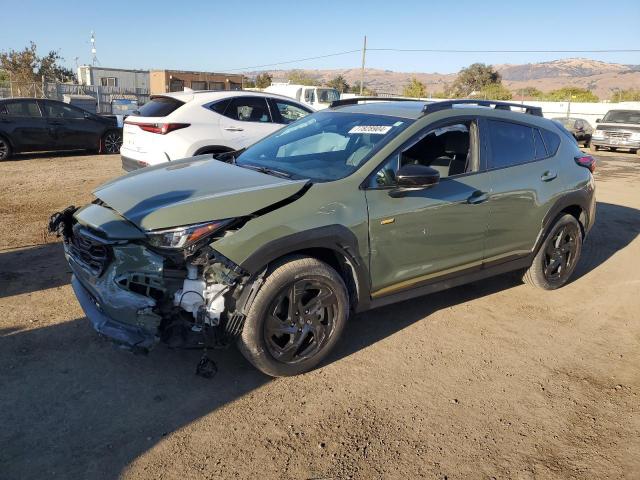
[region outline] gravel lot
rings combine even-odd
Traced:
[[[89,201],[91,188],[121,173],[119,156],[26,156],[0,165],[0,479],[282,478],[565,479],[640,478],[640,155],[602,153],[597,173],[598,217],[574,282],[556,292],[544,292],[529,288],[508,275],[369,312],[352,319],[337,350],[321,368],[300,377],[272,380],[255,371],[235,349],[214,352],[220,373],[210,381],[193,375],[200,352],[159,349],[144,357],[117,350],[94,333],[75,300],[59,242],[43,234],[47,218],[55,210]]]

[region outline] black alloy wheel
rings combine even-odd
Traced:
[[[106,133],[103,139],[103,153],[114,154],[119,153],[120,149],[122,145],[122,135],[120,132],[113,131]]]
[[[7,159],[10,155],[11,151],[8,142],[4,139],[0,137],[0,161]]]
[[[577,257],[578,243],[581,233],[578,226],[574,224],[569,224],[564,226],[557,232],[556,232],[548,243],[545,250],[543,271],[545,277],[548,282],[553,284],[560,283],[564,283],[573,270]]]
[[[265,340],[268,352],[277,361],[288,364],[294,364],[309,359],[322,349],[332,334],[335,328],[335,320],[338,310],[338,298],[330,283],[321,278],[302,278],[286,286],[275,296],[268,309],[264,329]]]

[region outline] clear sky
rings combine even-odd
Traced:
[[[224,71],[362,48],[362,36],[368,35],[368,47],[375,48],[557,50],[640,49],[640,0],[590,1],[537,0],[531,1],[450,0],[437,2],[388,0],[332,1],[227,0],[223,1],[170,1],[102,0],[97,2],[69,0],[0,0],[2,19],[0,30],[0,50],[20,49],[33,39],[42,54],[51,49],[59,50],[69,67],[73,67],[77,56],[79,64],[90,63],[90,31],[95,30],[98,60],[102,66],[126,68],[161,68],[212,71]],[[559,54],[553,53],[407,53],[370,51],[367,57],[367,66],[399,71],[454,72],[475,61],[490,63],[525,63],[580,56],[618,63],[640,64],[640,53]],[[360,54],[355,53],[270,68],[351,68],[360,66]]]

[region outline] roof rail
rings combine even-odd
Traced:
[[[329,108],[334,108],[339,106],[350,105],[355,105],[361,102],[368,101],[419,101],[421,100],[416,98],[398,97],[386,97],[370,96],[368,97],[356,97],[344,99],[336,100],[330,103]]]
[[[543,116],[541,107],[534,106],[511,102],[496,101],[488,100],[463,99],[459,100],[454,100],[438,101],[431,103],[427,103],[423,108],[423,116],[438,111],[452,108],[456,105],[476,105],[484,107],[491,107],[497,110],[511,110],[511,107],[516,107],[524,110],[524,113],[541,117]]]

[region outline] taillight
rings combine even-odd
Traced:
[[[148,132],[158,134],[164,135],[172,131],[188,127],[191,124],[185,123],[146,123],[126,122],[124,123],[137,126],[141,129]]]
[[[574,158],[576,163],[577,164],[590,170],[591,173],[595,172],[596,166],[596,160],[592,156],[586,155],[584,156],[577,156]]]

